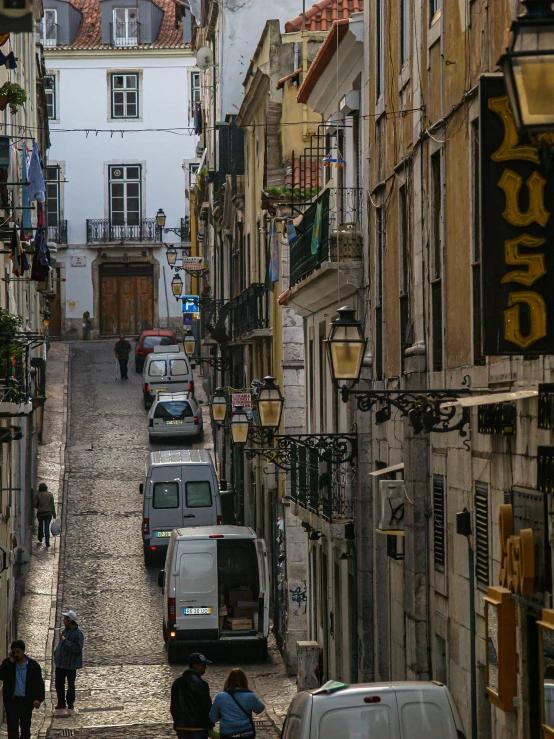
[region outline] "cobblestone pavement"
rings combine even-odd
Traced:
[[[61,608],[75,609],[85,636],[84,668],[78,672],[75,717],[52,717],[51,737],[72,736],[82,739],[97,737],[155,739],[175,736],[170,724],[169,695],[171,683],[184,669],[183,665],[168,665],[162,637],[162,595],[157,583],[158,567],[144,567],[140,532],[142,507],[139,485],[143,477],[148,441],[146,418],[141,396],[141,378],[130,363],[129,381],[116,380],[112,342],[70,343],[69,422],[65,460],[64,497],[59,585],[55,626],[61,625]],[[228,669],[241,664],[251,679],[251,686],[266,704],[268,710],[259,717],[258,732],[259,739],[274,738],[295,689],[294,681],[286,676],[278,650],[272,643],[267,662],[244,664],[244,655],[235,655],[215,646],[210,655],[216,663],[207,674],[213,693],[220,689]],[[206,446],[210,446],[207,408],[204,404]]]

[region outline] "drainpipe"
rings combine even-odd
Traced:
[[[475,642],[476,630],[475,607],[474,576],[474,552],[471,541],[472,530],[471,527],[471,515],[468,509],[464,507],[464,510],[456,514],[456,529],[457,533],[466,537],[468,545],[469,605],[470,611],[470,694],[471,716],[471,735],[472,739],[478,739],[477,726],[477,704],[476,681],[476,653]]]
[[[358,609],[357,558],[356,546],[352,545],[351,550],[353,577],[353,600],[352,609],[353,613],[352,634],[352,658],[351,662],[352,678],[354,683],[358,683]]]

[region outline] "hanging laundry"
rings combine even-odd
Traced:
[[[31,271],[31,279],[37,281],[43,282],[47,279],[50,269],[50,254],[47,246],[46,239],[43,231],[37,231],[35,238],[35,252],[33,256]]]
[[[37,144],[34,140],[29,169],[29,198],[31,201],[44,202],[45,198],[45,184],[42,169],[42,165]]]
[[[31,212],[29,209],[30,202],[29,195],[29,191],[30,185],[22,185],[22,207],[23,205],[21,223],[23,236],[27,232],[32,231]],[[22,176],[21,181],[25,183],[29,181],[27,154],[26,145],[23,142],[22,149]]]
[[[18,236],[16,227],[14,225],[12,232],[10,248],[10,258],[12,262],[12,273],[19,276],[20,264],[20,248]]]
[[[270,282],[274,283],[279,280],[279,236],[275,219],[272,218],[270,230],[270,250],[269,273]]]
[[[17,68],[17,60],[15,56],[13,50],[6,55],[0,51],[0,66],[5,65],[7,69],[12,69],[12,70]]]
[[[323,213],[323,201],[321,200],[317,203],[313,226],[311,244],[311,254],[315,256],[319,251],[321,243],[321,237]]]
[[[297,235],[294,222],[290,219],[287,223],[287,233],[288,243],[290,247],[297,239]]]

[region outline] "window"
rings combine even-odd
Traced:
[[[42,45],[45,47],[53,47],[57,46],[58,29],[57,20],[57,10],[53,9],[44,9],[44,16],[40,23],[39,28]]]
[[[471,125],[471,135],[472,143],[471,154],[472,158],[473,196],[472,218],[473,222],[472,235],[473,233],[472,266],[473,323],[473,348],[474,364],[484,364],[482,340],[482,313],[481,306],[482,284],[481,253],[481,222],[480,199],[481,195],[480,168],[479,121],[473,121]]]
[[[400,0],[400,62],[401,66],[408,60],[410,51],[410,25],[409,10],[410,12],[409,0]]]
[[[139,226],[141,218],[141,167],[137,165],[128,166],[124,165],[109,166],[110,218],[111,224],[115,226]]]
[[[139,107],[138,100],[139,92],[138,88],[139,82],[138,74],[111,74],[111,114],[112,118],[137,118],[139,115]]]
[[[179,578],[180,578],[179,591],[186,593],[212,593],[215,587],[214,559],[212,554],[208,552],[187,552],[181,556]]]
[[[153,497],[153,508],[158,509],[164,509],[177,508],[179,505],[179,491],[177,482],[161,482],[154,484]]]
[[[475,570],[477,583],[486,587],[489,585],[489,491],[487,483],[477,482],[475,484]]]
[[[435,570],[443,572],[445,568],[445,512],[444,489],[444,477],[441,475],[433,475],[433,531],[434,553],[434,560]]]
[[[158,336],[152,335],[144,338],[143,344],[143,348],[152,348],[156,346],[163,345],[173,345],[174,341],[171,337],[167,336]]]
[[[133,46],[138,44],[139,37],[138,8],[113,8],[112,41],[113,45],[118,46]]]
[[[437,13],[442,7],[442,0],[430,0],[430,21],[432,22],[434,18]]]
[[[196,181],[197,175],[199,168],[199,162],[189,163],[188,167],[189,177],[189,189],[192,190],[196,185]],[[241,227],[244,224],[240,224]]]
[[[192,118],[196,109],[201,105],[201,92],[200,71],[193,71],[190,75],[190,118]]]
[[[155,418],[167,420],[182,420],[193,417],[193,412],[189,403],[185,402],[172,401],[170,402],[165,402],[157,404],[154,416]]]
[[[385,31],[384,12],[385,14],[384,0],[376,0],[376,31],[377,35],[376,42],[376,95],[377,99],[384,93],[385,85],[385,44],[384,35]]]
[[[170,361],[170,372],[171,376],[182,376],[188,374],[189,370],[188,365],[186,360],[182,359],[175,359]]]
[[[194,481],[186,483],[186,504],[188,508],[212,507],[212,502],[211,487],[209,481]]]
[[[443,318],[442,295],[442,231],[443,193],[441,162],[441,152],[437,151],[431,158],[431,191],[432,195],[431,202],[432,249],[431,260],[431,274],[432,350],[432,361],[433,371],[441,371],[443,367]]]
[[[385,237],[384,232],[385,226],[383,206],[375,209],[375,276],[376,289],[375,328],[375,377],[378,381],[383,378],[383,296],[384,274],[384,249]]]
[[[45,91],[47,110],[47,115],[49,120],[53,120],[57,119],[57,99],[56,80],[56,76],[52,74],[53,75],[45,75],[44,80]]]
[[[412,344],[411,330],[411,326],[409,318],[410,308],[410,260],[409,225],[409,210],[407,185],[402,185],[399,190],[399,219],[400,247],[400,333],[401,367],[403,372],[405,367],[405,351]]]
[[[61,171],[59,166],[48,166],[46,169],[46,223],[48,227],[57,227],[60,219],[60,189]]]
[[[162,377],[166,375],[166,360],[153,360],[149,367],[149,375],[152,377]]]

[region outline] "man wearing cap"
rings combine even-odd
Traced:
[[[206,666],[213,663],[200,653],[192,653],[189,658],[189,666],[180,677],[176,679],[171,688],[171,702],[170,709],[178,739],[207,739],[209,729],[213,728],[214,724],[209,718],[212,702],[208,683],[202,678],[206,670]]]
[[[54,710],[64,710],[68,708],[71,713],[74,709],[76,671],[84,666],[82,656],[84,641],[84,637],[77,623],[77,615],[72,609],[62,613],[64,626],[60,636],[60,640],[54,652],[55,672],[55,685],[57,696],[57,704]],[[65,685],[67,679],[67,697],[65,691]]]

